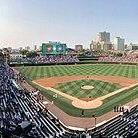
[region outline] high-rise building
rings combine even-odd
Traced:
[[[117,36],[114,40],[114,50],[123,51],[125,50],[125,45],[124,42],[125,44],[125,39],[118,37]]]
[[[98,42],[94,42],[93,40],[90,44],[90,50],[104,50],[105,51],[112,50],[112,46],[113,48],[112,43]]]
[[[75,51],[79,51],[83,50],[83,45],[75,45]]]
[[[90,45],[90,49],[93,50],[105,50],[103,51],[111,50],[112,49],[112,45],[110,41],[110,33],[105,31],[103,32],[99,32],[97,36],[97,40],[96,41],[92,41]]]
[[[110,43],[110,33],[105,31],[103,32],[99,32],[99,34],[97,36],[97,41],[100,42]]]
[[[138,50],[138,44],[136,44],[130,43],[129,47],[127,48],[130,50]]]

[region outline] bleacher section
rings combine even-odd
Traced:
[[[126,55],[121,56],[123,57],[111,56],[104,56],[102,57],[103,56],[99,57],[98,62],[110,62],[123,63],[138,63],[138,54],[130,54]]]
[[[11,63],[21,63],[36,64],[47,64],[54,63],[52,64],[63,63],[75,63],[79,62],[79,58],[78,60],[77,56],[69,55],[48,55],[44,56],[39,56],[32,58],[31,58],[23,57],[25,58],[19,57],[9,59],[11,60]]]

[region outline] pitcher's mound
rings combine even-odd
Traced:
[[[90,85],[85,85],[80,88],[86,90],[94,89],[94,87]]]

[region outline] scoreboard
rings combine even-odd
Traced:
[[[42,43],[41,50],[42,55],[49,55],[47,54],[52,55],[66,54],[67,47],[66,44],[62,44],[58,42],[50,42],[48,43]]]

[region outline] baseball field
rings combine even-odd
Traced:
[[[23,66],[17,68],[20,72],[26,76],[26,80],[34,87],[40,89],[43,94],[51,101],[54,101],[54,104],[68,114],[72,116],[77,116],[77,117],[81,116],[82,110],[84,110],[84,117],[90,117],[94,114],[100,116],[112,110],[114,106],[118,105],[119,106],[123,105],[128,102],[132,101],[138,97],[138,66],[136,65],[109,64],[85,64],[81,65],[66,65],[44,66]]]

